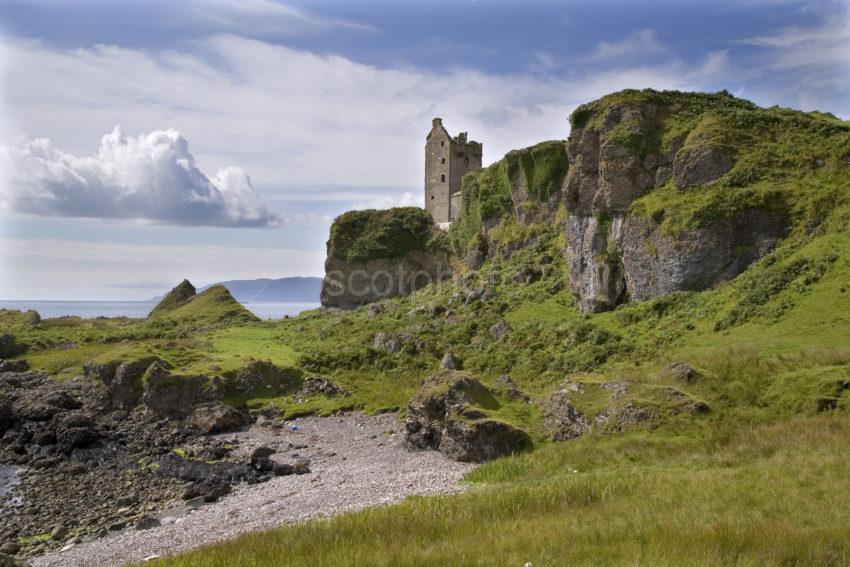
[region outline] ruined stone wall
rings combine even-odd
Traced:
[[[462,201],[462,191],[458,191],[451,195],[450,204],[450,222],[455,222],[458,218],[461,207]]]
[[[451,195],[462,190],[462,180],[463,176],[470,172],[481,168],[482,164],[482,147],[480,143],[474,142],[467,142],[466,137],[466,133],[462,133],[452,140],[451,147],[449,179]],[[449,220],[454,220],[457,216],[459,209],[459,201],[458,203],[458,209],[449,211]]]

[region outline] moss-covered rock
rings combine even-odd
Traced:
[[[407,295],[429,284],[441,282],[452,275],[449,259],[449,244],[446,235],[435,226],[429,214],[421,209],[410,207],[384,210],[351,211],[337,218],[331,228],[321,294],[322,306],[349,308],[387,298]]]
[[[350,211],[338,217],[331,226],[330,235],[327,245],[328,257],[352,264],[362,264],[374,260],[399,258],[413,251],[427,251],[431,240],[435,235],[435,226],[429,214],[416,206],[383,210],[364,210]]]
[[[405,424],[407,445],[412,448],[423,449],[435,449],[455,460],[467,462],[483,462],[530,448],[533,443],[526,432],[508,423],[490,417],[487,411],[497,405],[495,397],[479,380],[466,372],[444,369],[426,379],[419,393],[408,403],[408,416]]]

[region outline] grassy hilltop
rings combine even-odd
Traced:
[[[374,412],[404,408],[448,350],[494,394],[485,412],[527,431],[535,449],[483,465],[469,475],[470,491],[457,496],[410,499],[400,504],[255,534],[151,565],[524,565],[841,565],[850,563],[850,459],[850,225],[850,125],[826,114],[761,108],[722,93],[710,95],[625,90],[581,107],[572,115],[572,127],[593,128],[616,103],[665,99],[674,109],[650,137],[635,138],[628,122],[615,132],[636,148],[654,151],[679,138],[685,145],[721,144],[735,155],[734,167],[716,183],[682,192],[668,182],[639,197],[631,211],[657,220],[670,234],[746,207],[767,207],[787,213],[789,232],[779,246],[732,281],[703,292],[681,292],[587,316],[576,308],[569,288],[562,226],[566,205],[554,199],[568,171],[566,144],[554,141],[506,155],[505,159],[465,178],[463,211],[450,236],[459,258],[486,239],[492,249],[481,269],[468,272],[461,262],[455,280],[351,311],[311,311],[283,321],[263,322],[241,315],[231,298],[196,299],[144,321],[59,319],[36,322],[17,312],[0,312],[1,326],[29,350],[18,357],[61,378],[79,375],[83,363],[157,356],[171,365],[174,374],[228,376],[252,360],[266,360],[296,375],[321,374],[350,390],[350,397],[300,399],[273,390],[244,395],[230,402],[254,411],[272,407],[285,416],[353,409]],[[575,440],[554,443],[542,409],[547,398],[569,386],[574,407],[591,418],[611,408],[642,407],[650,417],[623,428],[600,426]],[[379,238],[366,243],[337,243],[346,254],[371,259],[376,247],[409,245]],[[498,378],[506,373],[532,403],[516,398]],[[395,338],[400,346],[389,351],[374,342],[378,332]],[[685,378],[670,369],[673,363],[685,363],[694,370]],[[418,222],[415,214],[404,212],[398,223]],[[702,408],[683,412],[683,399]]]

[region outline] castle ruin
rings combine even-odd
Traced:
[[[461,204],[462,177],[467,173],[482,168],[482,143],[467,140],[466,131],[452,138],[443,125],[441,118],[433,118],[432,128],[426,138],[425,157],[425,208],[432,216],[435,222],[444,229],[457,218]]]

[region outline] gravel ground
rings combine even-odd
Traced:
[[[177,522],[144,531],[129,529],[94,541],[78,544],[69,550],[31,559],[33,566],[117,566],[155,556],[167,556],[248,532],[268,529],[282,524],[338,514],[371,506],[394,503],[410,495],[418,495],[457,492],[463,490],[460,480],[473,466],[450,461],[435,451],[411,452],[403,447],[403,427],[396,415],[365,416],[354,414],[341,417],[296,419],[290,423],[298,427],[297,431],[256,426],[245,432],[221,436],[226,438],[239,437],[241,450],[249,453],[254,447],[262,445],[279,448],[273,458],[288,462],[299,457],[310,458],[312,473],[303,475],[278,477],[259,485],[238,487],[221,501],[187,513],[180,502],[161,513],[161,517],[177,517]]]

